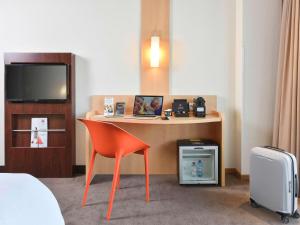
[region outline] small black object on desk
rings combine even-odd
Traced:
[[[188,104],[187,99],[174,99],[173,106],[173,110],[175,118],[176,117],[189,117],[189,102]]]
[[[194,100],[194,116],[197,117],[205,117],[206,115],[206,110],[205,101],[203,97],[199,97],[195,99]]]

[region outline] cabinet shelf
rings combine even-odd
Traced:
[[[41,130],[37,132],[66,132],[66,129],[50,129],[46,130]],[[32,132],[36,130],[26,129],[15,129],[11,131],[14,132]]]
[[[42,150],[46,149],[44,150],[49,149],[49,150],[56,149],[65,149],[65,147],[58,147],[60,146],[56,147],[50,147],[52,146],[48,147],[43,147],[39,148],[35,147],[29,147],[23,146],[25,147],[18,147],[20,146],[16,147],[13,146],[9,148],[12,149],[17,149],[28,150],[26,149],[31,150]]]

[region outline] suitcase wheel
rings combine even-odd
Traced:
[[[259,208],[259,206],[254,200],[250,198],[250,205],[254,208]]]
[[[289,219],[288,215],[281,215],[281,220],[283,224],[288,224],[289,223]]]
[[[300,218],[300,215],[297,209],[292,215],[293,218],[298,219]]]

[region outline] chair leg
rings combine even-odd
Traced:
[[[119,171],[117,184],[117,188],[120,189],[120,169]]]
[[[93,168],[96,154],[96,153],[95,149],[92,154],[92,156],[90,162],[88,174],[86,182],[86,185],[83,198],[82,203],[82,207],[84,207],[86,203],[87,196],[90,184],[92,173]]]
[[[113,205],[113,203],[115,195],[116,188],[118,180],[120,167],[121,156],[117,156],[116,159],[115,163],[114,174],[112,183],[112,187],[109,200],[109,205],[106,217],[108,221],[109,220],[110,220],[111,213]]]
[[[148,160],[149,162],[148,151],[149,153],[148,149],[145,149],[144,152],[145,169],[145,177],[146,193],[146,200],[148,203],[150,199],[149,186],[149,164]]]

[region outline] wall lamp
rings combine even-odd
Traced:
[[[151,37],[151,41],[150,58],[150,65],[152,68],[156,68],[159,67],[160,61],[160,37],[158,36],[153,36]]]

